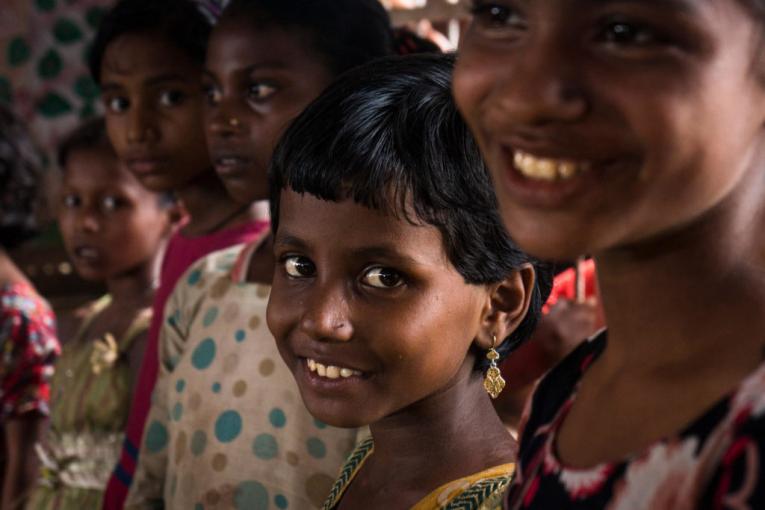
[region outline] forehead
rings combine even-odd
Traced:
[[[110,82],[139,81],[146,81],[169,75],[175,79],[191,81],[197,79],[201,69],[187,54],[166,38],[158,34],[146,33],[131,33],[119,36],[109,44],[104,54],[102,70],[102,80],[107,87]]]
[[[279,226],[277,234],[277,243],[286,237],[297,239],[313,248],[330,251],[337,254],[353,252],[375,247],[383,247],[423,262],[443,264],[447,259],[440,232],[436,227],[426,224],[413,224],[405,219],[377,211],[358,204],[349,199],[338,202],[325,201],[308,194],[299,194],[288,189],[282,191],[279,209]]]
[[[70,187],[86,190],[99,188],[107,186],[111,188],[120,187],[140,187],[139,183],[131,173],[121,165],[116,157],[109,149],[102,147],[94,147],[92,148],[80,148],[72,151],[68,158],[63,177],[64,184]]]
[[[246,18],[224,18],[216,27],[212,34],[208,48],[207,68],[216,68],[231,66],[256,66],[293,68],[298,67],[311,67],[322,68],[317,54],[311,47],[308,34],[299,28],[287,28],[276,25],[258,26]]]

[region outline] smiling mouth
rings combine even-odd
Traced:
[[[325,365],[307,357],[306,362],[309,371],[314,373],[323,378],[330,379],[346,379],[354,376],[359,377],[363,375],[363,372],[345,367],[341,367],[334,365]]]
[[[513,163],[518,172],[526,178],[530,180],[550,182],[559,181],[566,181],[574,178],[581,174],[590,170],[592,166],[589,162],[576,161],[567,159],[558,159],[538,157],[519,150],[515,150],[513,156]]]

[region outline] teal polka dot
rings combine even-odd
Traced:
[[[55,8],[56,2],[55,0],[37,0],[36,3],[38,9],[42,11],[51,11]]]
[[[288,508],[288,501],[286,497],[283,495],[279,494],[275,496],[274,501],[275,506],[279,509],[283,510]]]
[[[281,428],[285,426],[286,422],[286,417],[284,412],[279,408],[274,408],[269,415],[269,420],[272,425],[277,428]]]
[[[193,433],[191,440],[190,446],[192,454],[198,457],[204,453],[206,447],[207,441],[207,437],[205,431],[198,430]]]
[[[211,387],[212,392],[217,394],[220,393],[220,392],[222,388],[220,383],[216,382]]]
[[[180,379],[176,381],[176,391],[179,393],[183,393],[184,389],[185,389],[186,383],[184,379]]]
[[[269,499],[267,489],[261,483],[254,481],[245,481],[238,485],[235,491],[234,498],[234,502],[236,510],[267,510],[269,505]]]
[[[18,67],[25,63],[30,57],[31,53],[31,49],[26,40],[22,37],[16,37],[10,41],[7,47],[7,62],[12,67]]]
[[[166,427],[157,421],[153,421],[150,425],[146,433],[145,445],[149,452],[153,453],[157,453],[164,449],[168,445],[169,436]]]
[[[223,443],[227,443],[232,441],[238,437],[242,429],[242,420],[240,415],[237,411],[229,410],[221,414],[216,421],[215,426],[215,435],[218,440]]]
[[[174,405],[172,412],[172,415],[173,419],[177,422],[181,420],[183,413],[183,405],[179,402]]]
[[[217,307],[210,307],[206,312],[203,318],[203,326],[208,327],[214,323],[218,315],[219,311]]]
[[[326,447],[323,441],[318,438],[314,437],[307,440],[307,446],[309,454],[315,458],[320,459],[325,457],[326,453]]]
[[[61,18],[54,23],[53,32],[54,36],[59,43],[64,44],[69,44],[80,41],[83,37],[83,32],[74,21],[65,18]]]
[[[204,510],[204,508],[203,504],[199,503],[198,502],[195,506],[194,510]]]
[[[212,363],[216,354],[216,342],[211,338],[207,338],[200,343],[195,349],[192,355],[191,361],[194,368],[201,370],[208,368]]]
[[[255,439],[253,443],[252,450],[256,457],[265,460],[271,459],[276,457],[278,452],[278,445],[275,437],[270,434],[260,434]]]
[[[202,274],[201,270],[198,269],[193,271],[188,275],[187,280],[188,285],[192,286],[197,284],[201,278]]]
[[[314,420],[314,425],[319,429],[324,429],[328,426],[327,425],[319,420],[315,419]]]
[[[240,329],[236,331],[235,336],[235,340],[240,343],[244,341],[246,338],[246,333],[245,331]]]

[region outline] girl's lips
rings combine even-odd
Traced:
[[[236,155],[224,155],[215,157],[213,159],[215,170],[218,175],[222,177],[239,177],[247,173],[252,165],[252,160],[247,157]]]
[[[127,167],[134,173],[138,175],[147,175],[159,173],[160,170],[165,161],[159,158],[137,158],[135,159],[129,159],[126,163]]]
[[[322,364],[307,358],[299,358],[299,370],[302,377],[309,386],[320,392],[351,391],[369,378],[369,374],[364,373],[345,367],[340,367],[336,365]],[[351,372],[343,374],[343,370]]]
[[[91,246],[86,245],[76,246],[73,251],[76,258],[84,261],[91,262],[98,262],[101,258],[101,251]]]

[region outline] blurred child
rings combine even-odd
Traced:
[[[760,253],[765,243],[765,63],[762,44],[765,33],[765,2],[757,0],[571,2],[567,0],[521,2],[474,0],[474,20],[465,35],[454,83],[454,94],[490,165],[505,224],[519,245],[538,257],[565,261],[585,252],[594,255],[608,330],[577,348],[538,384],[521,440],[518,474],[508,495],[508,509],[749,509],[765,507],[765,368],[762,355],[765,335],[765,274]]]
[[[53,371],[53,364],[60,350],[55,327],[55,317],[48,303],[38,295],[31,283],[9,255],[9,251],[37,232],[36,211],[40,193],[42,162],[27,132],[10,111],[0,105],[0,353],[0,426],[3,433],[1,451],[3,459],[0,507],[4,510],[20,507],[27,492],[37,476],[37,464],[33,445],[42,436],[49,411],[50,381]]]
[[[450,96],[453,57],[423,55],[377,61],[344,75],[297,119],[286,133],[273,159],[271,200],[276,268],[267,318],[281,354],[294,375],[307,408],[321,421],[340,427],[370,426],[372,437],[360,443],[344,467],[325,504],[324,509],[411,508],[420,510],[493,508],[513,474],[516,445],[495,412],[490,400],[503,389],[496,362],[531,334],[550,287],[551,271],[517,249],[503,229],[486,167]]]
[[[206,45],[211,27],[206,17],[189,0],[121,0],[103,19],[93,45],[90,62],[92,74],[102,88],[108,133],[118,157],[145,187],[153,191],[174,193],[189,214],[188,222],[171,238],[162,264],[160,285],[155,298],[146,354],[139,376],[139,384],[131,409],[124,448],[106,497],[107,507],[120,508],[131,480],[137,453],[158,370],[157,341],[166,300],[179,278],[194,261],[210,252],[261,237],[266,230],[267,221],[258,221],[250,203],[233,202],[212,168],[205,140],[202,116],[203,98],[200,92]]]
[[[160,194],[147,190],[118,160],[108,140],[103,119],[97,119],[84,125],[72,133],[61,145],[58,157],[63,176],[58,219],[65,246],[76,271],[83,279],[105,282],[109,293],[76,313],[81,318],[76,336],[66,339],[52,384],[51,424],[45,441],[38,449],[42,464],[42,475],[27,505],[27,509],[76,509],[99,508],[108,477],[118,458],[138,370],[145,348],[154,290],[155,261],[171,228],[171,203]]]
[[[260,501],[274,501],[277,507],[319,508],[341,463],[354,444],[355,431],[333,429],[313,420],[300,400],[294,381],[280,360],[272,337],[265,326],[265,309],[274,267],[270,237],[265,237],[209,255],[195,264],[179,283],[168,302],[168,316],[160,340],[161,365],[160,374],[127,507],[138,508],[162,504],[172,508],[228,508],[235,504],[257,509]],[[274,145],[290,122],[342,71],[391,52],[391,30],[386,11],[374,0],[234,0],[225,10],[210,39],[204,80],[207,138],[216,171],[236,202],[244,204],[268,198],[267,171]]]

